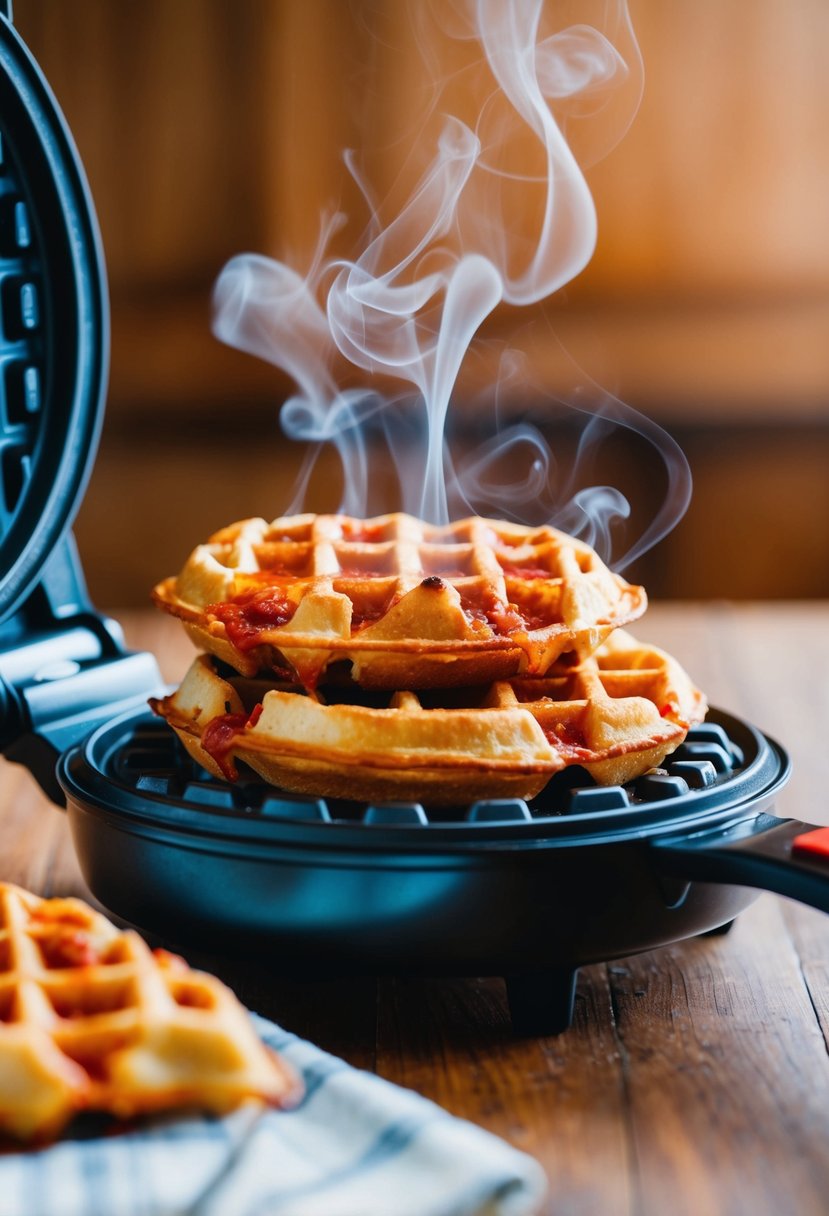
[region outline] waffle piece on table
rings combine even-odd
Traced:
[[[211,656],[198,656],[176,693],[150,704],[172,727],[195,760],[216,776],[234,778],[239,759],[270,783],[291,791],[356,800],[407,800],[435,806],[463,805],[477,798],[535,797],[554,773],[571,764],[582,765],[599,784],[624,783],[659,763],[684,740],[690,725],[703,719],[707,704],[678,663],[662,651],[642,645],[619,630],[593,655],[572,666],[562,658],[546,677],[506,679],[478,689],[394,693],[378,706],[378,695],[363,694],[362,705],[332,689],[327,704],[322,694],[233,675],[223,678]]]
[[[343,660],[351,662],[351,678],[363,687],[384,689],[445,687],[484,683],[522,673],[543,674],[562,652],[591,653],[615,628],[636,619],[646,608],[646,593],[612,573],[589,546],[549,527],[532,528],[475,517],[437,528],[399,512],[363,521],[340,515],[300,515],[273,520],[249,519],[225,528],[194,550],[178,577],[165,580],[153,590],[157,605],[181,619],[198,648],[214,654],[247,676],[269,669],[313,688],[329,666]]]
[[[122,932],[84,902],[69,898],[42,899],[11,884],[0,883],[0,1135],[41,1142],[55,1137],[78,1110],[93,1109],[124,1117],[175,1107],[195,1107],[222,1114],[250,1098],[284,1105],[298,1094],[298,1082],[291,1070],[258,1039],[246,1012],[229,989],[213,976],[191,970],[183,960],[164,951],[152,951],[134,931]]]

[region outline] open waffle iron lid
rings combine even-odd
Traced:
[[[29,595],[67,531],[84,488],[97,443],[103,409],[108,349],[108,317],[104,268],[97,227],[86,183],[72,140],[44,77],[0,7],[0,334],[2,437],[0,468],[0,619],[6,620]]]
[[[103,414],[108,365],[109,323],[105,272],[97,224],[85,176],[70,133],[43,74],[11,24],[11,3],[0,0],[0,745],[7,757],[28,764],[53,799],[63,800],[52,773],[57,753],[120,704],[125,707],[160,681],[150,657],[125,655],[118,626],[92,610],[70,532],[95,456]]]

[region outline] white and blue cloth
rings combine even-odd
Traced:
[[[0,1216],[531,1216],[538,1212],[547,1186],[540,1166],[532,1159],[474,1125],[454,1117],[418,1095],[353,1067],[259,1017],[255,1019],[258,1032],[304,1077],[305,1097],[293,1111],[270,1111],[250,1103],[224,1119],[168,1116],[126,1133],[65,1140],[46,1148],[0,1155]]]

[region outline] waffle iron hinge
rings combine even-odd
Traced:
[[[0,625],[0,749],[7,759],[25,765],[51,800],[62,806],[65,800],[54,773],[58,756],[102,722],[146,703],[147,697],[162,690],[163,682],[152,654],[126,651],[119,624],[95,611],[90,602],[72,537],[67,536],[43,568],[41,579],[19,610]]]

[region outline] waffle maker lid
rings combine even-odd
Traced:
[[[63,801],[54,777],[54,762],[64,747],[114,711],[143,698],[161,683],[151,657],[126,654],[118,625],[95,612],[89,600],[70,529],[88,479],[100,435],[108,370],[109,324],[105,270],[96,218],[85,176],[69,130],[41,70],[11,24],[11,3],[0,0],[0,746],[7,757],[28,765],[52,799]]]
[[[105,274],[97,225],[85,177],[69,131],[44,76],[12,26],[7,8],[0,8],[0,396],[2,447],[0,454],[0,623],[8,620],[41,581],[46,566],[65,538],[85,487],[97,445],[102,420],[108,364],[109,327]]]

